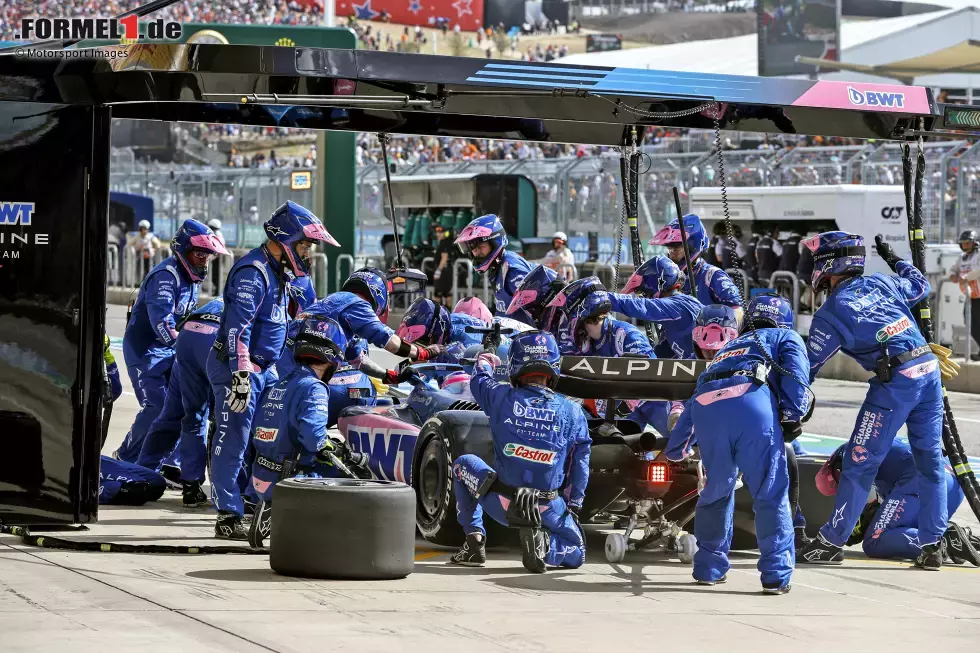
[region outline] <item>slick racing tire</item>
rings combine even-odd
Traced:
[[[271,569],[283,575],[310,578],[382,580],[403,578],[412,572],[414,564],[415,532],[415,493],[404,483],[385,481],[325,478],[291,478],[278,483],[273,490],[270,559]]]
[[[492,441],[487,418],[481,411],[444,411],[426,421],[419,434],[414,457],[412,478],[417,497],[416,523],[422,536],[430,543],[446,546],[460,546],[465,538],[456,516],[456,499],[453,486],[452,471],[453,462],[461,455],[471,453],[493,464]],[[495,523],[488,517],[484,519],[485,527],[492,530]]]

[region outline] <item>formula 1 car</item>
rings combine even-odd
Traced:
[[[468,369],[462,365],[429,364],[412,366],[420,375],[411,393],[389,406],[353,406],[342,411],[337,425],[353,450],[369,454],[371,471],[380,479],[403,481],[415,488],[417,499],[416,525],[426,541],[451,546],[462,544],[464,534],[457,522],[451,470],[453,461],[463,453],[475,454],[493,465],[492,435],[488,419],[468,392],[458,393],[436,388],[436,382]],[[589,419],[592,441],[590,478],[581,515],[582,523],[607,524],[614,521],[627,532],[608,537],[606,555],[611,560],[621,560],[626,550],[665,541],[685,561],[693,554],[693,538],[684,533],[693,518],[699,479],[697,465],[676,466],[658,459],[656,453],[664,448],[666,439],[626,419]],[[611,400],[642,399],[682,400],[692,396],[698,375],[705,369],[704,361],[564,356],[557,391],[574,398]],[[798,459],[801,483],[801,507],[811,529],[816,530],[831,513],[832,501],[817,492],[812,479],[826,458],[805,456]],[[752,499],[745,488],[736,493],[733,548],[756,548]],[[629,532],[643,524],[643,537],[630,545]]]

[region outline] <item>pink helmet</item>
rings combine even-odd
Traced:
[[[454,394],[463,394],[468,392],[471,375],[464,372],[453,372],[444,378],[441,389]]]
[[[478,297],[472,296],[463,299],[458,302],[453,309],[453,313],[457,313],[469,315],[482,321],[488,325],[492,323],[493,317],[490,311],[484,303]]]
[[[713,304],[703,307],[699,314],[692,332],[693,343],[697,349],[704,351],[718,351],[731,340],[738,337],[738,321],[733,309],[727,305]]]
[[[819,492],[825,496],[832,496],[837,493],[844,452],[846,445],[840,445],[834,452],[817,473],[815,477],[815,483]]]

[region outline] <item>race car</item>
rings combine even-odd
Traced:
[[[435,544],[457,546],[465,539],[456,519],[456,503],[451,475],[452,462],[459,456],[470,452],[493,464],[492,434],[488,419],[461,381],[456,389],[443,383],[466,375],[466,365],[413,365],[419,376],[411,392],[388,406],[353,406],[342,411],[337,425],[353,450],[369,454],[371,470],[377,478],[404,482],[415,488],[417,499],[416,523],[424,539]],[[677,545],[683,561],[686,556],[682,539],[693,517],[699,479],[697,466],[678,467],[656,458],[667,440],[627,419],[589,419],[592,444],[589,482],[581,515],[583,523],[616,524],[627,531],[622,546],[633,529],[643,524],[643,545],[666,538],[668,546]],[[692,396],[698,375],[705,369],[705,361],[564,356],[557,391],[572,397],[600,400],[655,399],[680,400]],[[811,529],[817,529],[831,513],[832,501],[817,492],[812,480],[827,456],[798,457],[801,486],[801,507]],[[756,548],[752,499],[745,488],[736,493],[733,548]]]

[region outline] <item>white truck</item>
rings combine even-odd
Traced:
[[[781,237],[788,236],[790,229],[794,228],[805,237],[833,228],[865,236],[868,252],[866,272],[891,272],[874,249],[874,236],[881,233],[901,258],[909,259],[911,255],[904,192],[902,186],[868,185],[831,185],[826,186],[746,187],[728,187],[727,192],[729,211],[732,222],[742,226],[744,246],[751,236],[753,223],[778,223],[783,230]],[[927,244],[926,270],[937,296],[934,305],[938,340],[944,343],[953,343],[953,327],[963,325],[964,297],[955,283],[945,281],[949,268],[960,252],[957,244]],[[720,188],[696,187],[689,192],[689,211],[700,216],[710,234],[718,221],[724,221],[724,211]],[[807,334],[809,323],[808,316],[801,316],[798,325],[801,333]]]

